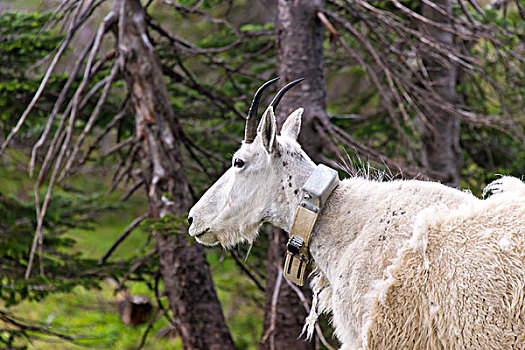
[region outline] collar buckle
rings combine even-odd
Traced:
[[[289,234],[290,239],[287,244],[287,250],[285,256],[284,275],[287,279],[300,286],[303,286],[306,278],[306,272],[310,264],[311,260],[309,249],[310,237],[321,210],[329,196],[338,185],[339,183],[338,175],[336,171],[323,165],[319,165],[310,176],[305,184],[302,188],[302,199],[296,212],[293,224]]]

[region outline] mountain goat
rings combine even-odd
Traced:
[[[525,185],[518,179],[506,176],[487,187],[494,195],[483,201],[470,194],[437,183],[412,180],[380,182],[354,177],[341,182],[331,194],[318,217],[312,232],[309,250],[319,274],[313,281],[314,301],[307,324],[312,325],[318,312],[325,310],[332,311],[335,333],[342,344],[341,349],[525,349]],[[299,108],[288,117],[278,136],[274,111],[281,97],[295,82],[288,85],[279,92],[265,112],[258,127],[256,123],[257,106],[262,91],[272,80],[257,91],[248,116],[244,142],[233,157],[232,166],[202,197],[189,213],[189,233],[204,245],[221,244],[227,248],[241,242],[253,243],[262,223],[268,222],[290,232],[301,197],[301,189],[316,167],[297,142],[303,109]]]

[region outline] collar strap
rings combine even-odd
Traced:
[[[338,172],[321,164],[317,166],[301,190],[301,200],[296,212],[294,220],[289,236],[290,238],[287,244],[287,250],[285,254],[284,275],[287,279],[300,286],[303,286],[305,281],[307,268],[309,267],[311,260],[309,249],[310,240],[315,224],[320,213],[329,196],[339,184]]]

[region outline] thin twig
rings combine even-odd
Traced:
[[[102,157],[105,158],[114,153],[120,150],[128,145],[133,144],[136,140],[135,135],[133,135],[127,138],[128,139],[123,140],[117,144],[112,147],[103,154]]]
[[[160,266],[159,267],[155,275],[154,286],[154,291],[157,304],[160,310],[168,310],[162,305],[162,301],[160,300],[161,296],[159,291],[160,277],[161,277]],[[171,317],[170,316],[168,312],[164,313],[165,318],[171,326],[172,325],[176,330],[177,326],[176,321]]]
[[[0,311],[0,320],[8,324],[17,328],[21,332],[28,338],[28,331],[32,332],[36,332],[56,337],[65,340],[74,342],[75,338],[67,335],[51,331],[43,327],[34,326],[34,325],[27,324],[11,315],[1,310]]]
[[[0,148],[0,158],[1,156],[12,139],[18,132],[25,121],[27,117],[41,96],[59,60],[65,51],[69,44],[75,33],[74,31],[69,31],[67,36],[62,43],[58,51],[46,72],[38,89],[31,101],[24,111],[22,115],[14,128],[13,128]]]
[[[330,22],[326,17],[323,12],[319,11],[317,13],[317,17],[320,19],[324,26],[325,26],[332,36],[339,36],[341,35]]]
[[[119,290],[124,286],[124,284],[134,272],[148,261],[151,257],[157,253],[157,249],[155,248],[151,250],[147,253],[147,254],[140,258],[135,261],[130,268],[122,278],[118,285],[116,289]]]
[[[148,334],[151,330],[153,326],[160,318],[164,316],[164,314],[169,310],[163,309],[157,312],[155,316],[151,318],[146,329],[143,334],[141,338],[141,340],[137,349],[141,349],[144,347]]]
[[[95,108],[92,113],[88,121],[85,126],[83,131],[77,140],[66,164],[58,180],[59,182],[63,180],[65,176],[67,176],[69,171],[84,140],[87,135],[91,130],[97,118],[100,113],[109,93],[109,91],[113,82],[116,77],[119,70],[118,64],[115,64],[112,69],[110,75],[106,78],[106,82],[104,88]]]
[[[141,187],[145,185],[145,179],[144,181],[143,179],[139,181],[128,190],[119,200],[119,202],[124,202],[131,196]]]
[[[275,350],[275,333],[276,327],[277,309],[277,305],[279,294],[281,287],[283,276],[283,270],[277,265],[277,275],[273,293],[272,295],[271,308],[270,321],[270,325],[261,339],[261,343],[265,343],[270,337],[270,349]]]
[[[234,251],[230,251],[231,255],[235,261],[236,263],[247,276],[254,282],[257,287],[257,288],[263,292],[265,291],[265,289],[252,272],[243,264]]]
[[[138,225],[150,215],[148,213],[144,213],[132,221],[121,235],[117,239],[112,245],[108,251],[104,254],[104,256],[99,259],[98,264],[102,264],[105,263],[108,258],[112,255],[115,250],[130,234]]]
[[[89,145],[88,149],[84,154],[80,161],[78,162],[78,166],[84,165],[87,160],[96,147],[107,134],[110,130],[116,126],[118,122],[120,122],[125,115],[127,111],[128,104],[129,98],[128,94],[122,103],[121,102],[121,107],[119,111],[113,118],[105,127],[96,137],[93,142]]]

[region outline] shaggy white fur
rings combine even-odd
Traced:
[[[343,344],[343,349],[464,348],[472,349],[525,348],[525,198],[517,191],[503,192],[484,201],[462,192],[446,188],[442,185],[415,181],[376,183],[360,179],[345,180],[330,199],[316,228],[311,250],[314,259],[331,285],[331,291],[326,288],[319,294],[320,308],[332,309],[336,334]],[[319,278],[313,281],[314,292],[320,288]],[[338,228],[342,235],[333,234]]]
[[[347,348],[356,349],[362,346],[364,328],[369,319],[369,314],[378,297],[377,292],[386,279],[386,268],[391,265],[399,250],[412,236],[413,225],[419,212],[426,207],[438,204],[450,207],[457,207],[461,204],[478,201],[475,197],[468,193],[455,190],[436,183],[411,181],[376,182],[356,177],[342,182],[329,199],[315,228],[312,236],[311,249],[313,259],[331,286],[331,291],[325,289],[319,297],[321,308],[332,309],[336,335]],[[314,292],[319,289],[316,278],[314,282]],[[325,300],[331,293],[331,301]]]
[[[318,270],[311,282],[315,297],[306,325],[310,334],[318,313],[332,310],[335,333],[342,344],[342,349],[525,349],[525,186],[519,179],[504,177],[490,184],[486,189],[493,195],[484,201],[470,194],[436,183],[417,181],[399,181],[381,182],[355,177],[342,182],[329,198],[314,228],[310,249]],[[220,244],[227,246],[244,241],[253,242],[258,228],[265,221],[289,231],[299,200],[299,190],[315,167],[296,141],[302,110],[292,113],[284,126],[280,136],[276,135],[274,114],[271,108],[264,114],[255,142],[242,145],[234,157],[244,160],[245,166],[228,170],[189,212],[193,222],[188,232],[206,245]]]
[[[525,349],[525,197],[507,191],[487,200],[462,205],[456,209],[442,208],[429,208],[418,214],[411,239],[404,244],[393,263],[387,270],[387,279],[375,292],[377,296],[367,318],[366,327],[363,331],[363,347],[374,349]]]

